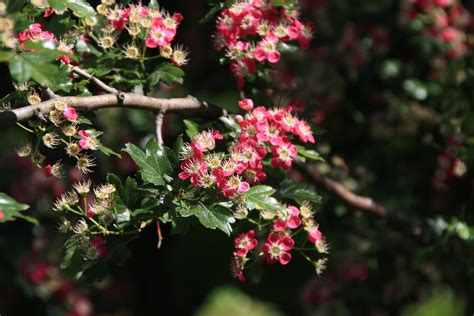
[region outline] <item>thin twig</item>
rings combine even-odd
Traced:
[[[162,147],[164,143],[163,138],[163,130],[162,132],[163,127],[163,123],[165,112],[165,110],[160,110],[157,114],[156,112],[155,118],[156,136],[159,147]]]
[[[319,188],[321,188],[342,200],[348,205],[356,208],[368,214],[384,220],[394,229],[407,235],[422,245],[428,245],[431,241],[431,237],[424,232],[419,221],[416,217],[412,217],[409,219],[403,217],[398,213],[392,212],[372,199],[368,197],[358,195],[352,192],[340,183],[321,174],[309,164],[296,163],[294,167],[310,180]]]
[[[82,77],[89,80],[105,92],[113,94],[119,94],[118,90],[108,85],[96,77],[90,74],[84,70],[76,66],[71,68],[72,72],[73,72]]]

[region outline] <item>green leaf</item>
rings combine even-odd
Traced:
[[[208,208],[201,204],[202,205],[197,206],[195,215],[203,226],[210,229],[219,229],[228,235],[230,235],[232,231],[232,228],[230,224],[234,223],[235,219],[231,210],[224,207],[220,205],[213,205]]]
[[[66,6],[66,1],[64,0],[48,0],[49,3],[52,8],[59,12],[61,12],[65,11],[67,7]]]
[[[8,2],[8,6],[7,10],[10,14],[20,10],[27,2],[30,2],[27,0],[11,0],[9,1]]]
[[[50,85],[53,83],[58,72],[58,68],[55,66],[44,61],[48,60],[42,57],[46,54],[39,52],[41,53],[25,53],[18,55],[11,61],[10,66],[10,71],[13,78],[17,81],[23,83],[30,79],[34,80],[38,83],[44,85]]]
[[[197,134],[199,133],[199,126],[197,123],[190,120],[183,120],[184,123],[186,127],[186,135],[191,139]]]
[[[161,65],[151,75],[150,73],[149,80],[151,85],[155,85],[161,81],[166,84],[170,85],[174,83],[178,83],[182,84],[183,82],[184,71],[181,68],[177,67],[171,63],[165,63]]]
[[[279,202],[274,198],[270,196],[277,191],[271,187],[262,185],[257,185],[259,186],[254,186],[250,188],[248,192],[244,193],[247,201],[247,207],[250,209],[256,209],[272,211],[279,209],[281,206]]]
[[[16,200],[4,193],[0,193],[0,223],[8,222],[9,221],[13,221],[19,218],[26,220],[36,225],[39,224],[37,220],[28,216],[21,214],[21,212],[26,210],[30,207],[26,204],[18,203]]]
[[[127,152],[138,166],[140,167],[140,171],[143,181],[157,185],[165,185],[164,175],[172,169],[171,165],[163,149],[159,149],[155,139],[152,139],[148,144],[145,152],[135,145],[130,143],[126,144],[126,148],[122,150]]]
[[[319,153],[314,150],[308,150],[302,146],[298,145],[296,145],[298,152],[301,156],[314,160],[319,161],[324,161],[324,160],[320,155]]]
[[[9,62],[11,58],[13,55],[14,54],[10,51],[0,51],[0,62]]]
[[[72,11],[74,15],[85,18],[86,17],[91,17],[96,15],[96,13],[94,9],[87,1],[83,0],[65,0],[65,6]]]
[[[123,157],[118,153],[107,147],[101,144],[99,147],[99,150],[107,156],[110,157],[110,155],[113,155],[119,158],[120,159]]]
[[[123,200],[125,204],[126,205],[131,208],[135,205],[138,199],[138,185],[136,181],[132,178],[131,177],[127,177],[127,178],[124,185]]]
[[[308,201],[317,203],[321,203],[321,196],[312,191],[307,189],[307,185],[303,184],[297,184],[290,181],[285,181],[281,190],[281,197],[288,199],[292,199],[296,201],[300,204],[304,201]]]

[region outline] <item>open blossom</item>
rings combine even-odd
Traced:
[[[300,140],[300,141],[304,142],[315,143],[315,139],[312,132],[311,128],[307,122],[299,119],[296,125],[293,129],[294,134],[298,135]]]
[[[178,175],[180,179],[184,180],[185,179],[190,179],[191,184],[196,187],[199,186],[202,175],[207,171],[207,163],[201,160],[195,158],[191,158],[181,163],[181,168],[183,171]]]
[[[257,241],[255,238],[255,231],[253,230],[248,231],[250,232],[240,234],[239,236],[235,238],[234,243],[236,249],[235,251],[236,255],[241,256],[246,256],[248,252],[254,249],[257,245]]]
[[[266,261],[270,264],[277,263],[284,265],[288,264],[292,257],[289,252],[294,246],[294,241],[291,237],[284,235],[280,235],[272,231],[268,236],[267,242],[265,244],[263,248],[264,253]]]
[[[22,32],[18,33],[16,37],[19,41],[21,46],[23,46],[26,41],[29,40],[33,41],[48,40],[56,41],[56,38],[54,34],[50,32],[42,30],[42,25],[38,23],[35,23],[30,25],[27,29]]]
[[[244,193],[248,191],[250,187],[248,183],[244,181],[242,181],[240,177],[236,176],[231,176],[233,177],[228,178],[225,182],[223,189],[224,196],[229,197],[233,196],[237,193]]]
[[[260,42],[254,52],[254,56],[256,60],[261,62],[267,60],[271,63],[277,63],[280,59],[280,53],[277,49],[278,38],[274,34],[269,34],[265,39]]]
[[[222,140],[223,136],[218,132],[220,131],[204,131],[195,136],[194,140],[191,145],[192,146],[196,149],[201,152],[206,152],[215,148],[215,140]]]
[[[282,42],[297,41],[302,48],[307,48],[313,35],[314,25],[310,23],[304,24],[298,20],[299,12],[293,9],[286,8],[282,9],[276,7],[271,1],[251,0],[236,1],[228,8],[222,11],[216,23],[216,32],[214,38],[214,48],[219,51],[225,51],[225,55],[230,61],[230,66],[240,89],[244,86],[246,79],[252,79],[256,71],[258,62],[277,63],[281,58],[278,44]]]
[[[146,40],[145,45],[150,48],[163,47],[170,46],[176,34],[176,30],[182,19],[182,14],[176,14],[171,17],[166,17],[158,16],[153,18],[151,25],[150,31]]]
[[[271,162],[273,167],[280,167],[284,169],[287,169],[291,167],[293,159],[297,156],[297,151],[296,146],[288,142],[285,143],[283,143],[279,146],[276,146],[272,147],[272,151],[273,157]]]
[[[288,228],[290,229],[294,229],[300,226],[301,224],[301,220],[299,216],[300,213],[298,208],[294,206],[288,206],[288,207],[284,209],[279,211],[278,217],[274,222],[273,226],[276,232],[277,231],[284,231]]]
[[[88,149],[90,148],[91,140],[92,139],[86,131],[80,131],[77,133],[80,137],[81,135],[81,141],[80,139],[79,144],[82,148],[83,149]]]
[[[106,249],[104,241],[101,237],[97,236],[90,240],[90,244],[92,248],[93,247],[97,250],[98,256],[99,258],[103,258],[106,257],[107,253],[107,249]]]

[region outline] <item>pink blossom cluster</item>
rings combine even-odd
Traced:
[[[276,218],[273,219],[273,228],[268,234],[265,242],[263,245],[263,250],[262,254],[267,264],[274,264],[278,263],[282,265],[288,264],[292,258],[290,251],[294,248],[295,242],[291,235],[298,233],[294,230],[304,225],[304,229],[307,233],[308,241],[313,245],[322,253],[328,251],[322,243],[323,236],[318,227],[311,214],[300,212],[300,209],[295,206],[289,205],[277,210]],[[255,231],[252,230],[241,234],[234,239],[234,244],[235,248],[232,259],[232,270],[235,276],[241,281],[245,280],[243,273],[245,265],[248,260],[247,255],[258,246],[258,242],[255,238]]]
[[[224,139],[218,131],[205,131],[198,134],[194,137],[191,143],[186,145],[181,154],[181,159],[184,160],[181,164],[182,171],[179,175],[180,179],[189,179],[193,187],[209,187],[215,184],[223,193],[227,197],[231,197],[238,193],[249,191],[250,184],[254,184],[266,179],[266,174],[263,170],[262,161],[270,151],[272,156],[271,162],[272,166],[287,169],[291,167],[293,161],[297,155],[297,147],[291,142],[290,135],[296,135],[300,141],[314,143],[315,141],[311,128],[306,121],[294,117],[291,113],[291,108],[267,110],[264,106],[254,107],[252,99],[245,99],[239,102],[239,106],[248,112],[244,117],[240,115],[236,116],[236,121],[240,124],[241,131],[236,143],[230,149],[226,159],[218,153],[209,153],[215,148],[216,140]]]
[[[17,34],[16,37],[20,45],[24,50],[25,42],[29,40],[34,42],[43,41],[47,41],[58,42],[54,34],[48,31],[43,30],[41,24],[37,23],[33,23],[24,31]],[[74,53],[71,47],[67,45],[61,40],[57,49],[65,52],[70,54]],[[70,57],[66,55],[57,56],[59,60],[66,64],[70,64]]]
[[[435,188],[440,191],[447,191],[452,181],[456,178],[463,176],[467,171],[466,164],[462,161],[460,157],[460,153],[465,143],[465,135],[461,134],[450,136],[447,140],[449,145],[446,150],[440,153],[437,158],[438,162],[438,166],[434,176],[433,175],[432,182]]]
[[[176,34],[177,28],[184,17],[179,13],[175,13],[171,16],[167,13],[149,8],[140,4],[138,5],[132,4],[126,8],[118,8],[111,10],[107,16],[108,21],[116,31],[121,31],[126,28],[130,29],[139,25],[140,25],[140,28],[146,29],[147,33],[145,43],[146,46],[150,48],[165,47],[170,46]],[[144,21],[149,21],[149,23],[142,22]]]
[[[238,81],[238,85],[242,88],[245,83],[245,78],[252,78],[256,71],[256,62],[262,62],[277,63],[280,59],[280,50],[278,44],[296,40],[304,48],[308,48],[314,28],[313,23],[303,24],[298,18],[300,12],[286,7],[279,7],[263,0],[247,0],[245,1],[237,1],[227,9],[222,11],[217,22],[215,38],[215,49],[219,51],[225,49],[226,56],[231,60],[231,69]]]
[[[474,25],[474,17],[462,5],[459,1],[449,0],[411,0],[406,14],[411,19],[419,19],[428,20],[424,17],[428,16],[431,22],[426,25],[425,30],[426,34],[431,38],[440,40],[447,45],[446,57],[453,59],[457,59],[461,57],[469,51],[468,33],[472,32]]]
[[[94,314],[94,309],[91,300],[81,292],[79,284],[69,281],[55,265],[44,257],[45,249],[42,241],[41,246],[34,245],[31,250],[24,254],[19,263],[19,267],[23,278],[36,292],[41,288],[42,298],[50,300],[55,305],[65,310],[63,315],[70,316],[90,316]]]
[[[280,167],[284,169],[290,168],[294,159],[297,155],[297,148],[291,141],[289,135],[297,136],[301,142],[308,143],[314,143],[315,141],[311,128],[307,122],[292,115],[292,108],[275,109],[267,110],[264,106],[253,107],[253,101],[249,99],[245,99],[239,102],[239,106],[243,109],[249,111],[245,117],[237,116],[236,121],[240,124],[241,132],[238,145],[234,149],[234,151],[240,152],[245,156],[252,157],[251,165],[255,171],[261,172],[261,164],[257,163],[266,156],[266,147],[269,148],[272,155],[271,163],[273,167]],[[253,156],[252,152],[248,153],[248,148],[253,149]]]

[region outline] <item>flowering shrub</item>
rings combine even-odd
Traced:
[[[249,1],[236,2],[221,12],[216,26],[217,30],[215,36],[215,49],[219,51],[224,50],[225,56],[229,59],[231,69],[238,82],[240,89],[244,86],[246,80],[254,80],[257,74],[257,69],[264,69],[265,62],[272,64],[277,63],[281,57],[282,46],[288,42],[297,41],[302,48],[308,48],[314,29],[314,22],[302,23],[299,19],[299,12],[295,1]]]
[[[110,309],[98,307],[126,283],[129,291],[119,295],[114,311],[124,304],[140,306],[130,314],[143,314],[147,303],[138,289],[154,288],[153,299],[179,297],[180,312],[187,315],[186,296],[201,302],[208,288],[220,281],[219,269],[229,269],[237,281],[262,282],[262,296],[272,296],[268,288],[278,289],[278,303],[288,310],[320,314],[402,314],[405,305],[420,301],[439,289],[449,288],[468,303],[474,294],[469,286],[462,286],[472,273],[472,188],[474,117],[472,109],[474,7],[468,1],[362,0],[356,4],[348,0],[267,0],[170,2],[166,9],[156,1],[93,0],[0,0],[0,72],[5,80],[0,97],[0,123],[5,134],[0,162],[0,216],[2,240],[15,241],[15,248],[0,242],[0,262],[9,265],[6,286],[20,288],[57,314],[88,315]],[[100,290],[82,287],[83,282],[99,282]],[[200,27],[195,21],[205,15],[205,3],[211,6]],[[190,283],[199,284],[199,293],[191,293]],[[139,292],[136,302],[121,302]],[[208,278],[203,269],[215,272],[215,278]],[[327,261],[330,240],[332,247],[331,261]],[[0,288],[0,310],[5,294]]]
[[[188,143],[180,135],[172,148],[164,146],[162,135],[162,120],[166,109],[204,106],[195,99],[162,99],[145,96],[160,82],[169,85],[182,82],[183,71],[179,68],[188,62],[187,51],[178,46],[171,46],[183,17],[180,13],[169,14],[155,3],[116,5],[114,1],[103,1],[94,9],[86,1],[37,1],[21,7],[24,21],[4,18],[11,22],[12,42],[3,40],[5,60],[9,61],[11,75],[17,82],[17,90],[6,98],[15,110],[25,98],[33,112],[28,118],[16,117],[17,124],[33,136],[17,146],[17,153],[42,169],[46,177],[64,178],[72,160],[76,169],[85,174],[93,173],[98,163],[96,151],[122,158],[120,154],[105,146],[100,139],[103,133],[95,128],[93,121],[84,110],[123,105],[156,111],[156,138],[149,139],[145,151],[128,142],[124,149],[138,167],[141,180],[131,176],[124,180],[110,173],[103,184],[93,185],[90,179],[71,181],[73,189],[60,194],[52,209],[60,216],[59,231],[68,235],[62,267],[77,275],[91,271],[91,266],[107,265],[122,247],[114,237],[136,238],[146,226],[156,223],[161,244],[160,223],[171,223],[177,231],[194,217],[206,228],[219,229],[230,235],[237,219],[255,227],[236,238],[231,270],[240,280],[244,280],[243,272],[249,260],[264,257],[267,263],[289,264],[292,250],[316,253],[304,257],[313,264],[321,265],[323,259],[317,257],[317,253],[327,253],[327,247],[313,215],[311,203],[320,201],[320,197],[305,186],[288,180],[281,182],[276,189],[264,184],[268,177],[268,168],[290,169],[296,160],[320,159],[316,152],[303,147],[304,143],[314,144],[315,140],[310,124],[292,113],[292,107],[268,108],[256,105],[253,100],[244,98],[237,103],[245,115],[221,115],[225,128],[202,129],[190,123],[187,131]],[[296,4],[258,1],[234,3],[222,12],[218,24],[218,37],[222,37],[233,66],[245,60],[275,63],[280,59],[279,44],[295,39],[303,47],[308,47],[313,27],[311,23],[304,25],[299,21]],[[55,29],[51,21],[58,19],[65,22],[71,13],[75,16],[68,28]],[[52,160],[46,150],[61,150],[64,158]],[[27,21],[43,16],[50,24],[32,23],[23,28]],[[294,240],[300,233],[307,234],[297,247]],[[113,76],[109,86],[98,77]],[[255,34],[261,39],[255,45],[248,40]],[[142,93],[124,93],[133,89],[141,89]],[[93,87],[107,94],[94,93]],[[27,207],[19,205],[18,212]],[[102,67],[109,62],[113,67]],[[39,58],[40,64],[31,63]]]

